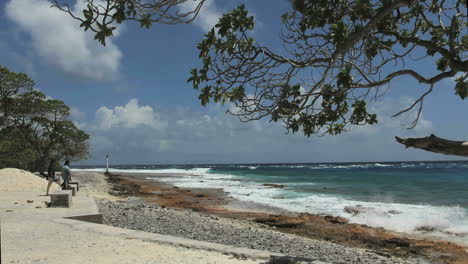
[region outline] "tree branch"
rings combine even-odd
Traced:
[[[417,138],[408,138],[404,139],[399,137],[395,137],[396,141],[402,144],[407,148],[410,147],[421,149],[428,151],[446,155],[452,155],[459,156],[468,157],[468,141],[456,141],[444,139],[431,134],[431,135],[427,137]]]
[[[368,24],[361,29],[360,31],[352,33],[347,41],[342,44],[338,46],[333,56],[335,59],[338,55],[342,55],[348,52],[358,41],[362,40],[363,36],[367,35],[383,20],[391,13],[395,10],[402,7],[409,5],[411,1],[401,0],[402,1],[397,1],[393,3],[387,7],[382,9],[374,18],[370,20]]]

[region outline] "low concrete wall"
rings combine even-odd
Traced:
[[[72,202],[72,192],[70,191],[63,190],[59,190],[54,192],[50,195],[51,200],[49,204],[49,207],[70,207]]]
[[[87,222],[98,224],[103,224],[103,218],[102,214],[92,214],[90,215],[83,215],[68,217],[64,217],[67,219],[77,220]]]

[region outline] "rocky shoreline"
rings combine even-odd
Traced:
[[[335,217],[306,214],[292,215],[226,210],[227,197],[221,191],[210,189],[184,189],[165,184],[146,181],[131,175],[108,175],[107,180],[110,186],[109,194],[121,197],[138,197],[136,201],[144,204],[130,204],[101,201],[99,205],[107,224],[150,232],[154,232],[231,245],[281,253],[299,257],[318,258],[333,263],[439,263],[444,264],[453,263],[462,264],[468,257],[467,249],[452,242],[425,240],[401,236],[381,229],[347,223],[346,219]]]
[[[105,220],[105,224],[121,227],[181,237],[203,241],[211,242],[234,246],[274,252],[292,256],[324,261],[332,263],[339,263],[346,264],[350,263],[375,264],[383,263],[390,264],[414,263],[394,257],[383,257],[368,250],[351,248],[324,241],[310,239],[277,231],[266,225],[250,222],[202,214],[198,212],[168,208],[157,207],[153,205],[123,203],[102,200],[97,203]]]

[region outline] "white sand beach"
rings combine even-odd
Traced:
[[[232,255],[228,255],[218,252],[196,249],[153,242],[133,236],[123,235],[110,229],[103,233],[78,227],[81,221],[71,220],[66,224],[59,221],[68,216],[98,213],[91,192],[97,188],[106,188],[98,182],[104,177],[95,174],[89,175],[91,180],[73,198],[73,205],[69,208],[46,208],[46,203],[50,198],[44,195],[47,181],[27,172],[12,169],[0,170],[0,206],[2,263],[42,263],[46,264],[61,263],[178,263],[202,264],[209,263],[216,264],[259,263],[259,261],[244,259],[237,259]],[[74,225],[69,223],[74,221]]]

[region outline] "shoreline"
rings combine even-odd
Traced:
[[[154,203],[163,206],[179,208],[185,208],[208,213],[248,213],[253,215],[258,214],[280,214],[290,216],[296,216],[299,214],[277,207],[269,206],[258,203],[243,201],[230,197],[228,193],[219,188],[182,188],[157,180],[161,178],[176,176],[176,174],[149,174],[127,173],[125,174],[110,174],[109,181],[116,184],[117,192],[117,196],[123,196],[128,195],[135,196],[139,196],[145,200],[145,202]],[[129,186],[134,186],[119,193],[119,188],[126,188]],[[151,180],[145,178],[143,175],[151,176]]]
[[[129,199],[129,204],[148,204],[163,208],[172,208],[185,211],[194,211],[208,215],[239,220],[262,225],[267,228],[284,233],[321,241],[327,241],[345,246],[369,250],[381,256],[388,257],[394,256],[409,260],[424,259],[433,263],[463,263],[468,257],[468,248],[452,242],[413,237],[388,231],[381,228],[376,228],[355,224],[349,224],[345,218],[295,213],[280,209],[272,208],[262,205],[235,200],[219,189],[207,189],[181,188],[153,180],[147,180],[138,173],[128,173],[109,176],[107,180],[111,186],[110,194],[119,197],[134,197]],[[158,174],[157,177],[170,177],[171,175],[162,176]]]
[[[143,232],[100,224],[98,207],[96,205],[96,195],[106,194],[108,185],[103,175],[91,173],[76,178],[81,184],[80,190],[74,194],[71,206],[63,207],[47,207],[50,198],[44,195],[48,181],[29,172],[13,168],[0,170],[0,176],[3,180],[0,189],[1,244],[2,250],[0,263],[36,263],[51,264],[74,263],[90,264],[139,263],[203,264],[251,264],[270,263],[273,258],[266,252],[248,250],[226,247],[219,245]]]

